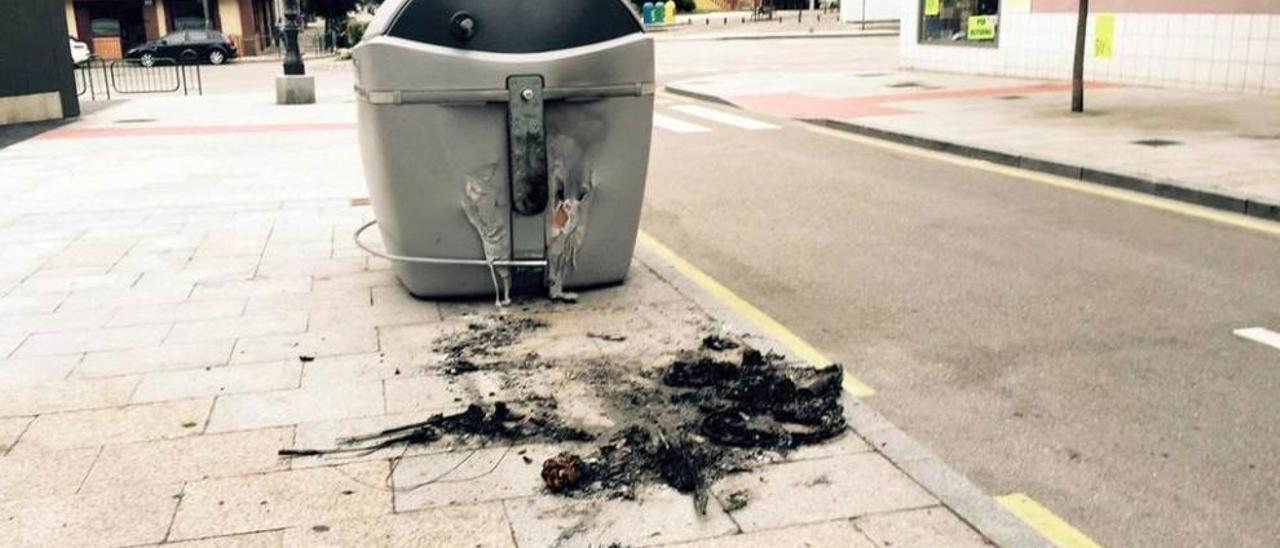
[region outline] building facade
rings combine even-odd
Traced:
[[[125,51],[143,42],[157,38],[176,30],[205,28],[207,15],[208,27],[220,31],[234,41],[243,54],[254,55],[274,47],[276,40],[275,28],[279,12],[277,0],[64,0],[68,33],[87,44],[95,54],[107,59],[119,58]]]
[[[1280,94],[1280,0],[1091,0],[1086,41],[1086,79],[1092,81],[1186,89]],[[903,0],[901,62],[904,68],[1045,79],[1069,79],[1072,67],[1079,0]]]
[[[902,11],[902,0],[842,0],[839,7],[841,21],[850,23],[863,22],[881,22],[896,21],[900,19]]]

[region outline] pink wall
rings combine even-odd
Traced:
[[[1182,14],[1201,13],[1264,14],[1280,14],[1280,0],[1090,0],[1090,13],[1178,13]],[[1032,0],[1032,12],[1076,12],[1078,8],[1078,0]]]

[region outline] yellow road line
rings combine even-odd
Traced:
[[[1081,532],[1023,493],[1014,493],[1007,495],[995,497],[997,502],[1051,542],[1060,548],[1102,548],[1097,543]]]
[[[896,152],[922,157],[1083,193],[1129,203],[1280,237],[1280,223],[1252,218],[1242,215],[1160,197],[1073,179],[926,149],[823,127],[808,125],[807,129],[811,132]]]
[[[833,362],[790,330],[707,274],[678,255],[673,251],[641,230],[638,237],[638,243],[660,257],[674,268],[734,311],[748,320],[764,333],[778,340],[794,355],[816,367],[826,367]],[[843,387],[853,395],[862,398],[870,397],[876,393],[873,389],[850,374],[847,368],[844,372]]]

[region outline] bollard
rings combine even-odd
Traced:
[[[654,6],[653,2],[645,2],[642,7],[642,16],[644,25],[648,26],[654,24]]]
[[[659,25],[665,24],[665,15],[666,11],[664,2],[655,2],[653,13],[654,24]]]
[[[670,0],[666,2],[665,13],[665,17],[668,24],[674,24],[676,21],[675,15],[676,11],[676,5],[674,0]]]

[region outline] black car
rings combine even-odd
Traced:
[[[151,66],[159,59],[165,58],[183,61],[206,61],[214,65],[219,65],[239,55],[233,42],[220,32],[211,30],[183,30],[169,33],[161,38],[144,43],[127,51],[125,58],[138,60],[143,66]]]

